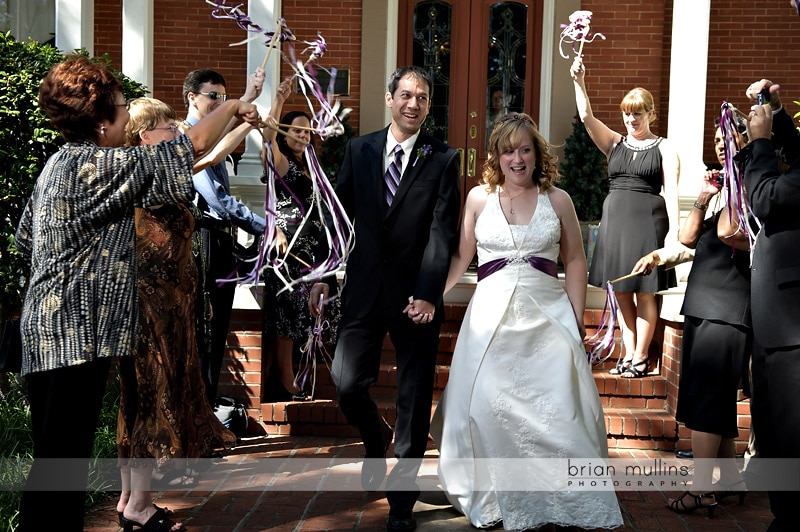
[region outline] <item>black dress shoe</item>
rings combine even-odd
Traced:
[[[386,521],[386,530],[389,532],[409,532],[416,529],[416,521],[412,518],[412,513],[410,511],[397,514],[390,513]]]
[[[680,459],[693,459],[693,452],[690,448],[689,450],[677,450],[675,453],[676,457]]]
[[[393,436],[393,431],[383,418],[381,418],[379,440],[374,441],[370,440],[364,442],[366,451],[364,462],[362,466],[361,476],[362,486],[365,491],[376,491],[383,481],[386,475],[387,466],[385,458]]]

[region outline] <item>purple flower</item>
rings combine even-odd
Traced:
[[[427,144],[418,148],[416,154],[416,158],[412,166],[416,166],[417,162],[421,160],[426,158],[432,151],[432,145]]]

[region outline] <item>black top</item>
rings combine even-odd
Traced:
[[[750,312],[750,260],[748,251],[735,250],[717,237],[717,221],[721,213],[717,213],[704,221],[703,231],[697,242],[693,264],[689,276],[682,311],[683,315],[750,327],[751,323]]]

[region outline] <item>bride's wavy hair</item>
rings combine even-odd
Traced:
[[[535,123],[530,116],[524,113],[512,113],[501,117],[496,123],[489,138],[488,156],[483,166],[481,182],[486,184],[489,192],[494,192],[497,187],[504,184],[505,178],[500,168],[499,155],[519,143],[519,137],[523,134],[528,134],[533,142],[536,159],[536,165],[532,178],[542,192],[559,182],[560,177],[557,164],[558,157],[551,153],[549,144],[540,133]]]

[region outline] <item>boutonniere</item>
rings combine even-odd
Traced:
[[[429,143],[418,148],[416,154],[416,158],[412,166],[416,166],[417,162],[421,160],[426,158],[432,151],[432,147]]]

